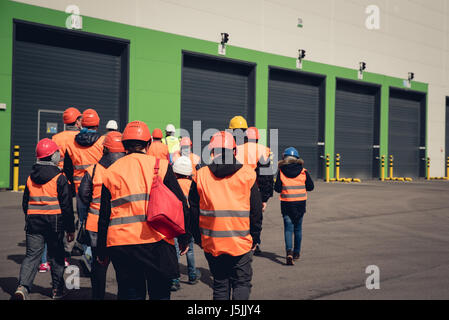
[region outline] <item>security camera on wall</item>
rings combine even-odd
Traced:
[[[302,62],[306,55],[306,51],[302,49],[301,49],[299,50],[298,51],[298,57],[296,61],[296,65],[297,69],[302,69]]]
[[[366,63],[362,61],[363,62],[359,62],[359,66],[358,77],[359,80],[363,80],[363,73],[366,68]]]
[[[221,33],[221,41],[218,47],[218,53],[221,55],[225,55],[226,53],[226,45],[229,40],[229,34],[227,33]]]

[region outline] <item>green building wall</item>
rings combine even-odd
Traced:
[[[129,120],[141,120],[146,122],[150,128],[164,127],[169,121],[176,126],[180,125],[182,50],[190,51],[213,55],[218,55],[218,43],[97,19],[83,16],[83,31],[131,40],[130,41],[129,116]],[[67,16],[65,12],[4,0],[0,0],[0,42],[2,46],[0,53],[0,103],[7,103],[7,111],[0,111],[0,188],[9,188],[11,183],[10,171],[12,155],[11,136],[12,50],[13,42],[13,19],[17,19],[64,28]],[[296,70],[296,59],[227,45],[226,57],[256,63],[256,102],[255,119],[257,128],[267,129],[268,99],[268,67],[273,66]],[[305,60],[303,64],[303,71],[315,73],[326,76],[326,108],[325,153],[331,155],[331,176],[334,176],[334,165],[335,95],[337,78],[357,80],[358,70],[339,67]],[[388,155],[388,121],[389,87],[403,88],[403,80],[375,73],[365,72],[363,82],[381,85],[381,108],[380,155]],[[426,83],[412,82],[411,90],[419,91],[427,93],[428,87]]]

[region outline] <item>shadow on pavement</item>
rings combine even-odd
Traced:
[[[209,269],[199,267],[196,268],[201,272],[201,277],[198,281],[202,282],[211,288],[213,288],[213,279]],[[188,271],[187,266],[183,264],[179,264],[180,270],[180,274],[187,275],[188,275]],[[188,281],[181,281],[181,283],[189,284],[188,283]]]
[[[255,256],[255,258],[262,257],[262,258],[266,258],[278,264],[282,265],[286,265],[286,263],[278,258],[285,260],[285,257],[283,256],[278,255],[278,254],[265,251],[263,251],[257,256]]]
[[[23,241],[18,243],[17,246],[20,247],[26,247],[26,242],[24,239]]]
[[[11,297],[13,297],[12,296],[16,290],[18,285],[18,278],[14,277],[8,277],[4,278],[0,278],[0,286],[4,292],[8,293]],[[31,290],[31,293],[38,293],[44,296],[46,296],[50,297],[51,295],[51,288],[45,288],[34,284]]]
[[[25,255],[21,254],[23,255],[9,255],[8,254],[7,259],[13,261],[18,264],[21,265],[25,257]]]

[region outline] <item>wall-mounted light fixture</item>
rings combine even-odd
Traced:
[[[358,75],[358,79],[361,80],[363,79],[363,73],[366,68],[366,63],[362,61],[363,62],[359,62],[359,68]]]
[[[222,55],[225,55],[226,53],[226,45],[229,40],[229,34],[227,33],[221,33],[221,41],[218,47],[218,53]]]
[[[302,69],[302,62],[306,55],[306,51],[302,49],[299,49],[298,52],[298,57],[296,61],[296,66],[298,69]]]

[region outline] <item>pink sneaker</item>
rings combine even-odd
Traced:
[[[50,266],[48,262],[40,264],[39,268],[39,272],[42,273],[46,273],[44,272],[50,271]]]
[[[64,261],[64,266],[65,268],[71,265],[69,264],[71,263],[69,263],[67,258],[65,258]]]

